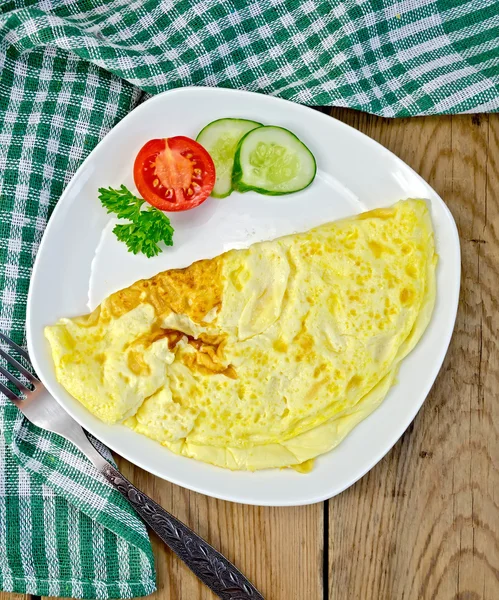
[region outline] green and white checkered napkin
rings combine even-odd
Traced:
[[[473,111],[497,111],[499,107],[499,4],[498,0],[245,0],[39,0],[0,1],[0,329],[23,344],[26,300],[32,264],[49,215],[74,171],[101,138],[142,99],[142,90],[151,93],[191,84],[240,88],[276,95],[307,104],[347,106],[390,117]],[[14,407],[4,404],[0,407],[0,589],[46,595],[107,598],[147,595],[154,589],[154,568],[149,542],[143,525],[105,482],[93,478],[90,466],[80,453],[55,435],[42,432],[24,421]]]

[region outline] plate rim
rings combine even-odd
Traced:
[[[364,143],[370,144],[376,151],[388,156],[410,171],[433,195],[440,203],[448,220],[457,262],[454,284],[455,289],[454,306],[446,306],[452,323],[445,342],[442,346],[425,385],[419,394],[422,399],[418,406],[407,412],[402,426],[396,428],[382,452],[373,456],[370,460],[366,460],[366,467],[354,475],[347,484],[335,488],[316,497],[300,501],[289,500],[271,501],[254,500],[250,498],[240,499],[232,494],[208,492],[202,487],[180,481],[174,476],[168,477],[140,460],[122,449],[118,450],[108,441],[102,441],[106,446],[133,464],[158,477],[181,487],[208,496],[231,502],[259,506],[302,506],[318,503],[334,497],[355,484],[386,456],[402,436],[421,409],[435,383],[448,351],[455,325],[459,303],[461,280],[461,249],[458,229],[453,216],[447,205],[436,191],[409,165],[383,145],[362,132],[332,116],[316,111],[312,108],[273,96],[243,90],[197,86],[188,86],[165,91],[148,99],[133,109],[102,138],[80,165],[71,178],[60,197],[49,219],[38,248],[31,274],[27,300],[26,321],[26,332],[28,351],[34,368],[46,388],[63,409],[87,431],[95,437],[100,439],[87,424],[81,423],[79,419],[65,404],[44,380],[33,341],[33,326],[31,318],[34,283],[39,276],[41,256],[55,222],[58,212],[64,210],[64,200],[92,159],[95,150],[104,144],[110,144],[120,131],[125,128],[131,115],[151,103],[160,102],[165,96],[180,95],[191,92],[203,93],[243,95],[249,97],[259,96],[266,100],[277,101],[312,112],[320,118],[330,120]]]

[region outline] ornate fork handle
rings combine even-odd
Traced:
[[[142,518],[157,534],[215,594],[224,600],[265,600],[262,596],[235,566],[230,563],[226,558],[184,524],[178,520],[145,494],[139,490],[118,471],[112,466],[107,463],[98,468],[106,478],[125,498]]]

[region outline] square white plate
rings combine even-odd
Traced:
[[[46,230],[36,259],[28,298],[27,329],[29,351],[37,373],[54,397],[80,424],[115,451],[151,473],[195,491],[237,502],[261,505],[297,505],[317,502],[338,494],[359,479],[386,454],[414,418],[425,399],[439,371],[452,334],[458,302],[460,279],[460,251],[458,234],[452,215],[434,190],[400,159],[366,136],[336,120],[311,109],[276,98],[241,91],[207,88],[184,88],[157,95],[130,113],[107,135],[82,164],[59,201]],[[165,269],[185,266],[198,259],[211,257],[232,248],[246,247],[253,242],[311,228],[318,224],[396,202],[407,197],[427,198],[430,202],[439,259],[437,275],[437,301],[431,323],[415,350],[403,361],[397,385],[393,387],[382,405],[350,434],[336,449],[318,458],[311,474],[303,475],[290,469],[255,472],[233,472],[174,455],[157,443],[120,425],[110,426],[99,421],[65,391],[56,379],[49,348],[42,329],[62,317],[87,313],[112,292]],[[153,259],[131,255],[111,232],[116,219],[108,216],[98,200],[97,188],[124,184],[134,191],[132,168],[137,151],[148,139],[181,135],[195,138],[200,129],[212,120],[226,117],[246,118],[287,128],[297,134],[315,155],[318,167],[317,177],[310,187],[299,193],[278,197],[235,193],[223,200],[211,198],[194,210],[169,215],[175,229],[174,246]]]

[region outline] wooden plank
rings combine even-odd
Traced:
[[[4,592],[0,591],[0,600],[31,600],[35,598],[34,596],[28,596],[30,595],[12,593],[8,592]]]
[[[486,166],[487,184],[483,219],[482,238],[478,238],[479,268],[479,280],[481,299],[481,325],[479,350],[480,360],[478,379],[478,399],[476,410],[472,413],[474,430],[482,430],[482,435],[477,441],[477,448],[480,453],[481,460],[474,462],[471,466],[474,481],[472,509],[472,521],[476,530],[473,539],[473,555],[478,553],[481,558],[472,576],[478,579],[478,584],[483,583],[483,598],[499,598],[499,478],[498,474],[499,450],[499,270],[499,115],[489,115],[488,152]]]
[[[329,546],[328,595],[330,600],[366,598],[407,600],[435,599],[499,599],[499,416],[498,313],[499,279],[499,162],[499,116],[458,116],[389,120],[345,110],[332,110],[333,114],[381,142],[418,171],[446,201],[456,220],[461,235],[463,272],[461,301],[453,340],[443,368],[431,393],[413,424],[386,458],[355,486],[329,503]]]
[[[153,476],[119,458],[119,466],[125,476],[129,478],[141,489],[152,497],[165,508],[192,528],[233,561],[258,588],[268,600],[298,600],[322,598],[323,505],[291,508],[271,508],[240,505],[213,499],[190,492]],[[151,598],[155,600],[210,600],[215,597],[164,545],[159,539],[152,539],[158,574],[158,591]]]

